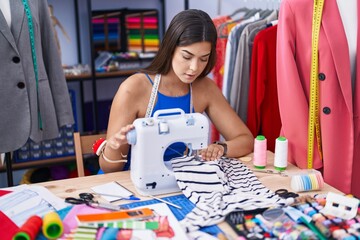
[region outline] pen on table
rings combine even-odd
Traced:
[[[118,182],[116,181],[113,182],[118,185],[119,185],[119,186],[127,191],[133,195],[134,195],[134,193],[124,186]]]
[[[148,195],[148,197],[150,197],[154,199],[167,204],[179,209],[183,209],[181,207],[177,205],[170,202],[164,200],[160,198],[154,197],[156,196]]]
[[[140,198],[133,196],[134,195],[124,197],[124,196],[117,195],[113,194],[101,193],[97,192],[96,194],[103,196],[113,197],[120,198],[122,200],[140,200]]]

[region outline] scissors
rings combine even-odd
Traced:
[[[91,207],[98,208],[103,208],[105,209],[117,211],[121,209],[121,207],[112,204],[104,203],[99,202],[94,200],[94,195],[90,193],[80,193],[79,196],[79,198],[69,197],[65,198],[65,202],[68,203],[77,205],[78,204],[85,204]]]
[[[285,199],[290,198],[294,198],[299,197],[299,194],[292,192],[290,192],[286,189],[279,189],[275,191],[275,194],[279,195],[280,197]]]
[[[283,177],[287,177],[289,175],[286,172],[282,171],[278,171],[270,169],[250,169],[254,172],[260,172],[270,174],[278,174]]]

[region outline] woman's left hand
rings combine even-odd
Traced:
[[[203,160],[209,161],[213,161],[221,158],[224,154],[225,149],[224,148],[222,145],[216,144],[209,144],[207,148],[200,150],[200,155],[201,155]]]

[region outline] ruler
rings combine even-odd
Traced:
[[[315,136],[316,134],[317,145],[320,157],[321,160],[322,158],[321,133],[320,129],[319,108],[319,93],[318,70],[318,48],[320,28],[323,8],[324,0],[314,0],[313,10],[312,29],[312,40],[311,65],[310,82],[309,111],[308,134],[308,146],[307,165],[308,169],[313,168],[313,160],[314,144]]]

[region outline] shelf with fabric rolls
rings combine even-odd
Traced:
[[[140,69],[131,69],[127,70],[115,71],[109,72],[97,73],[95,74],[96,78],[100,79],[105,78],[111,78],[127,76],[137,72]],[[85,73],[87,74],[71,75],[67,75],[66,78],[68,82],[75,81],[84,81],[91,80],[91,74],[89,73]]]
[[[90,129],[85,130],[97,132],[103,130],[99,118],[99,111],[97,91],[97,81],[104,79],[117,78],[123,79],[137,72],[141,69],[149,65],[156,53],[160,43],[160,22],[164,22],[164,4],[161,0],[161,8],[147,9],[118,8],[99,10],[92,10],[91,1],[88,0],[89,22],[89,34],[91,53],[90,73],[78,76],[68,76],[66,81],[83,81],[90,80],[92,83],[92,97],[93,95],[92,114],[93,124]],[[83,117],[83,126],[86,126],[86,124]]]

